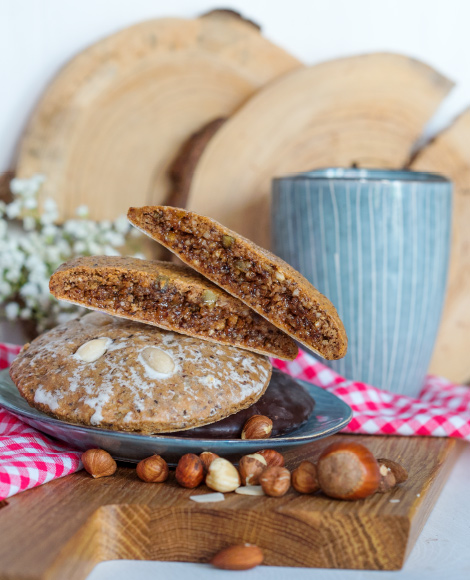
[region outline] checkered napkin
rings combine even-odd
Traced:
[[[81,453],[73,450],[66,445],[54,441],[21,421],[0,407],[0,501],[19,492],[42,484],[54,479],[74,472],[82,467],[80,460]],[[18,353],[21,347],[0,343],[0,369],[7,368]]]
[[[353,433],[396,435],[413,436],[413,435],[462,438],[470,442],[470,387],[453,384],[444,378],[428,375],[421,391],[418,399],[381,390],[365,383],[346,380],[320,362],[310,354],[301,351],[295,361],[289,362],[278,360],[273,361],[275,366],[293,377],[310,382],[336,395],[350,406],[353,412],[353,419],[343,431]]]
[[[274,366],[296,378],[308,381],[336,395],[352,407],[353,419],[344,431],[352,433],[439,436],[459,437],[470,441],[470,387],[454,385],[443,378],[428,376],[418,399],[382,391],[364,383],[348,381],[325,366],[312,356],[302,351],[294,362],[274,360]],[[43,435],[0,408],[0,500],[22,491],[81,469],[80,453]],[[20,350],[17,346],[0,344],[0,369],[7,368]]]

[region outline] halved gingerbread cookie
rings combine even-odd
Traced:
[[[183,430],[212,423],[250,406],[260,398],[268,385],[272,369],[267,357],[229,346],[216,344],[142,324],[97,313],[90,313],[81,318],[64,324],[40,336],[23,349],[10,367],[10,375],[22,395],[30,405],[56,418],[71,422],[116,430],[141,432],[147,434]]]
[[[276,326],[321,356],[327,359],[340,359],[347,353],[347,337],[344,327],[332,303],[315,288],[299,273],[281,259],[211,219],[182,209],[165,206],[147,206],[140,208],[129,208],[128,219],[132,224],[173,252],[184,262],[249,306]]]
[[[50,278],[50,291],[56,298],[115,315],[219,343],[226,344],[283,359],[294,360],[299,349],[291,338],[245,305],[186,266],[172,264],[168,262],[151,261],[122,257],[93,256],[75,259],[62,265]]]

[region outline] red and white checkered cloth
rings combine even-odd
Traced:
[[[353,412],[353,419],[343,431],[353,433],[414,436],[413,435],[463,438],[470,442],[470,388],[466,386],[456,385],[441,377],[428,374],[418,399],[381,390],[365,383],[346,380],[335,372],[321,363],[310,354],[301,351],[295,361],[289,362],[274,360],[274,366],[296,378],[310,382],[336,395],[350,406]]]
[[[275,360],[273,365],[296,378],[308,381],[336,395],[352,407],[353,419],[343,431],[353,433],[402,435],[445,436],[462,438],[470,441],[470,388],[453,384],[443,378],[428,376],[418,399],[390,393],[360,382],[347,381],[312,356],[302,351],[294,362]],[[22,491],[81,469],[80,453],[43,435],[0,408],[0,500]],[[0,368],[7,368],[19,351],[19,347],[0,344]]]
[[[67,475],[81,469],[82,465],[80,460],[81,452],[75,451],[66,445],[55,441],[24,423],[0,407],[0,501],[19,492],[45,483],[53,479]],[[8,367],[18,353],[21,347],[0,343],[0,370]]]

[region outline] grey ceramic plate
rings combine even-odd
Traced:
[[[26,423],[43,432],[68,443],[78,449],[101,448],[107,450],[115,459],[136,462],[155,453],[162,455],[171,463],[176,461],[183,453],[209,451],[234,459],[242,455],[254,452],[268,445],[268,441],[235,439],[229,440],[220,440],[177,438],[169,436],[142,435],[77,425],[55,419],[31,407],[20,395],[9,375],[8,370],[0,371],[0,405]],[[350,407],[334,395],[306,382],[299,381],[316,401],[314,412],[306,424],[288,435],[269,439],[269,447],[285,451],[289,449],[336,433],[348,424],[352,416]]]

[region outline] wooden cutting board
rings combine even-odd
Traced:
[[[165,18],[147,21],[123,30],[89,47],[70,61],[47,88],[31,118],[22,141],[17,166],[17,176],[26,178],[38,172],[48,177],[40,195],[57,200],[61,219],[73,217],[76,208],[83,203],[89,206],[91,219],[112,219],[127,212],[129,206],[163,203],[171,188],[168,169],[180,148],[190,135],[215,118],[230,115],[258,89],[278,76],[301,66],[298,60],[263,37],[258,27],[230,10],[217,10],[196,19]]]
[[[0,527],[2,534],[0,545],[0,580],[83,580],[98,562],[114,559],[134,559],[206,562],[221,549],[232,544],[249,542],[260,546],[265,553],[265,565],[390,570],[400,569],[416,540],[462,447],[461,443],[450,439],[365,436],[353,436],[354,440],[366,444],[377,457],[389,457],[402,463],[409,471],[409,480],[391,493],[372,497],[356,502],[344,502],[323,497],[301,495],[291,489],[283,498],[255,497],[227,494],[221,503],[199,504],[187,499],[192,495],[206,493],[205,485],[193,491],[183,489],[176,484],[172,475],[166,484],[148,484],[138,480],[134,467],[119,467],[115,476],[95,480],[82,471],[20,494],[0,504]],[[314,460],[327,443],[322,440],[286,453],[287,466],[292,470],[304,459]],[[339,435],[327,440],[346,439],[347,435]]]

